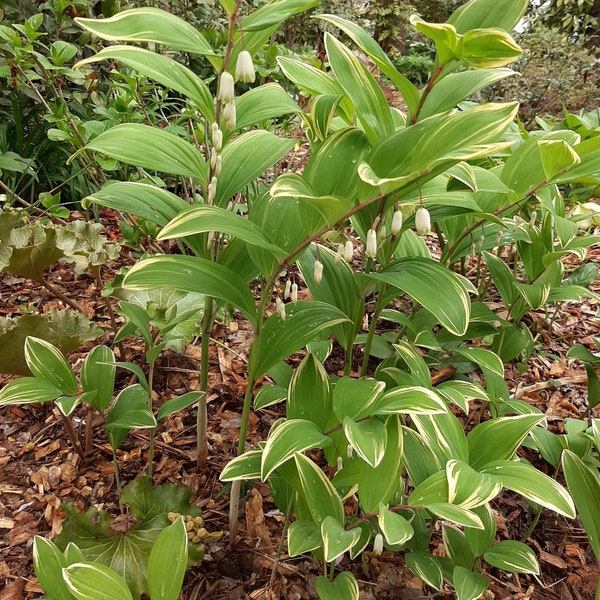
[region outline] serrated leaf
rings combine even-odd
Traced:
[[[483,554],[484,560],[494,567],[513,573],[527,573],[537,575],[540,573],[538,562],[532,550],[522,542],[510,540],[503,540],[493,545],[488,551]]]
[[[261,465],[261,480],[267,481],[272,472],[285,462],[290,459],[298,452],[304,452],[310,449],[323,447],[331,443],[331,439],[323,434],[314,422],[300,419],[290,419],[271,430],[262,454]]]

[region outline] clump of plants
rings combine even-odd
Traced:
[[[562,190],[590,184],[600,165],[600,139],[563,125],[531,134],[516,126],[517,103],[473,103],[472,98],[491,84],[515,76],[509,66],[522,52],[510,34],[526,9],[527,1],[514,2],[510,11],[494,0],[470,0],[441,24],[411,16],[413,29],[436,46],[431,73],[422,89],[413,84],[363,28],[334,14],[319,18],[342,33],[324,36],[326,71],[292,57],[278,57],[279,69],[310,101],[304,112],[276,82],[256,87],[254,59],[285,18],[313,7],[313,1],[275,0],[245,15],[241,2],[221,0],[228,24],[224,46],[218,46],[180,18],[152,7],[127,10],[103,20],[79,19],[77,24],[112,44],[76,65],[84,73],[94,63],[109,59],[175,92],[186,107],[186,127],[158,127],[150,123],[122,122],[89,139],[79,153],[127,165],[149,175],[144,181],[109,181],[85,202],[114,208],[157,226],[157,241],[175,240],[177,254],[159,253],[156,245],[126,273],[121,286],[140,298],[150,290],[176,289],[191,301],[183,312],[158,320],[147,313],[150,303],[122,301],[121,310],[127,318],[122,335],[137,330],[147,343],[149,369],[166,342],[155,335],[197,311],[202,352],[197,430],[199,468],[207,462],[206,405],[211,331],[221,309],[237,312],[253,329],[237,455],[220,476],[230,483],[230,537],[236,539],[241,482],[260,479],[269,485],[274,502],[285,515],[289,555],[311,552],[324,568],[316,584],[320,599],[358,599],[358,583],[350,571],[338,572],[341,557],[357,558],[369,548],[401,553],[411,571],[433,590],[453,589],[460,600],[475,600],[489,587],[483,564],[516,573],[538,574],[536,554],[524,542],[498,539],[492,502],[505,488],[517,493],[540,512],[545,507],[569,518],[590,513],[594,502],[585,487],[596,475],[596,421],[546,448],[546,417],[528,403],[511,398],[504,376],[504,362],[532,354],[535,334],[522,323],[528,312],[592,294],[589,276],[566,271],[562,258],[570,253],[584,259],[586,249],[600,239],[580,229]],[[114,399],[103,395],[110,442],[115,450],[131,427],[154,427],[149,378],[138,365],[121,364],[139,377]],[[63,554],[39,542],[58,566],[63,587],[77,597],[81,585],[107,578],[124,589],[94,558],[110,565],[115,550],[84,556],[66,546]],[[311,154],[302,173],[280,172],[275,166],[297,143],[270,124],[292,113],[300,116]],[[55,377],[40,365],[38,354],[50,355],[64,377],[54,390],[77,399],[75,377],[56,349],[28,337],[34,379]],[[247,447],[249,414],[280,403],[284,413],[258,447]],[[389,106],[376,78],[350,48],[348,38],[391,81],[407,105],[404,112]],[[570,492],[521,456],[521,445],[533,446],[564,469]],[[191,53],[213,73],[216,90],[176,58],[179,53]],[[342,375],[328,373],[324,364],[335,342],[343,354]],[[583,454],[571,455],[578,433],[591,440]],[[445,368],[451,375],[445,382],[434,381],[430,371]],[[116,368],[106,348],[97,368]],[[0,392],[0,401],[23,386],[18,380]],[[431,552],[435,536],[443,541],[445,556]],[[305,356],[294,370],[286,360],[297,351]],[[486,303],[496,292],[501,300],[495,312]],[[303,281],[311,299],[298,299]],[[468,377],[480,370],[481,382]],[[68,528],[61,541],[72,541]]]

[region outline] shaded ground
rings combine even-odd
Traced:
[[[84,510],[92,505],[115,510],[116,499],[111,450],[99,421],[95,424],[93,453],[83,463],[73,451],[53,405],[52,404],[0,408],[0,599],[17,600],[36,598],[43,594],[34,576],[31,561],[33,536],[39,534],[51,537],[59,533],[64,515],[60,503],[73,500]],[[154,482],[182,482],[191,487],[194,501],[202,510],[209,531],[227,530],[228,494],[218,476],[224,465],[234,456],[245,381],[244,363],[226,347],[245,357],[251,338],[245,321],[236,319],[217,328],[215,336],[225,347],[212,347],[209,397],[209,461],[202,473],[195,469],[195,416],[191,411],[174,415],[158,424],[154,474]],[[318,562],[309,557],[289,558],[284,552],[275,560],[285,518],[274,507],[267,487],[259,483],[245,493],[239,539],[232,549],[225,539],[209,544],[205,561],[187,573],[182,600],[262,598],[316,599],[314,580],[321,573]],[[524,372],[511,363],[505,373],[513,394],[546,412],[551,429],[561,432],[566,418],[579,418],[586,408],[586,378],[583,366],[564,357],[573,343],[582,343],[593,349],[591,338],[599,335],[595,302],[563,303],[553,320],[541,312],[534,314],[530,326],[538,335],[538,348]],[[491,579],[491,592],[495,598],[566,600],[592,599],[599,572],[585,536],[577,521],[570,521],[545,510],[528,541],[540,559],[541,576],[510,576],[492,569],[485,572]],[[361,599],[444,598],[444,594],[432,595],[405,567],[401,556],[387,552],[377,558],[367,552],[363,561],[350,565],[345,558],[339,568],[353,568],[361,587]],[[159,360],[155,384],[157,408],[167,398],[198,388],[199,346],[189,345],[184,356],[165,351]],[[42,313],[58,304],[47,291],[25,279],[3,274],[0,287],[0,316],[16,315],[31,307]],[[59,266],[52,271],[51,280],[108,328],[104,303],[93,280]],[[495,501],[499,538],[521,539],[528,531],[534,516],[528,505],[515,495],[505,494]],[[133,433],[122,446],[119,457],[122,476],[127,482],[145,471],[147,438],[143,433]],[[248,442],[253,445],[265,438],[270,426],[281,414],[277,407],[251,414]],[[130,360],[142,355],[144,348],[136,339],[128,339],[127,348]],[[78,368],[86,348],[69,356],[70,363]],[[534,452],[526,457],[541,469],[549,469]],[[441,537],[432,541],[437,552],[444,553]],[[126,385],[130,377],[120,370],[118,384]],[[591,250],[589,259],[598,260],[598,250]],[[85,414],[76,412],[76,423],[81,423]],[[0,386],[11,379],[0,375]],[[599,282],[592,288],[600,292]]]

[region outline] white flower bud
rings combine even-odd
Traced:
[[[334,264],[338,264],[341,260],[343,255],[344,249],[344,244],[338,242],[336,254],[334,260]]]
[[[230,103],[234,101],[234,80],[232,75],[229,72],[225,71],[220,75],[218,94],[218,99],[225,103]]]
[[[217,154],[216,159],[216,161],[214,169],[214,173],[217,177],[221,174],[222,164],[222,156],[219,154]]]
[[[282,300],[278,297],[276,299],[276,309],[279,314],[281,319],[285,320],[286,316],[285,305]]]
[[[336,465],[336,469],[338,472],[342,470],[343,468],[343,460],[341,456],[338,456],[337,458]]]
[[[383,551],[383,537],[381,533],[378,533],[375,537],[373,545],[373,553],[377,555],[381,555]]]
[[[216,166],[217,156],[218,156],[217,151],[213,148],[211,149],[210,160],[210,166],[213,172]]]
[[[255,81],[255,73],[252,58],[249,52],[243,49],[239,54],[237,60],[235,72],[236,80],[248,83],[251,83]]]
[[[235,129],[236,123],[236,108],[235,103],[232,101],[225,104],[223,111],[223,117],[227,128],[231,130]]]
[[[288,278],[286,282],[284,293],[284,299],[288,299],[290,296],[291,289],[292,283],[290,279]]]
[[[213,147],[217,153],[221,153],[223,142],[223,133],[218,127],[213,128],[212,135],[212,141]],[[216,123],[213,123],[213,127],[216,126]]]
[[[386,239],[387,237],[387,230],[385,225],[382,225],[379,230],[379,235],[382,241]]]
[[[352,460],[353,456],[353,447],[349,444],[348,444],[346,452],[346,455],[348,460]]]
[[[353,255],[354,250],[353,245],[351,240],[347,240],[345,244],[343,255],[345,262],[349,263],[352,261]]]
[[[219,130],[219,128],[218,123],[214,122],[211,124],[211,133],[213,137],[213,142],[214,140],[215,133]]]
[[[314,264],[314,270],[313,277],[316,284],[320,284],[323,274],[323,265],[321,261],[317,259]]]
[[[418,234],[423,235],[429,233],[431,229],[430,213],[425,207],[421,207],[416,210],[415,217],[415,227]]]
[[[208,187],[207,202],[209,204],[213,204],[215,196],[216,196],[217,184],[217,178],[213,176],[210,182]]]
[[[400,210],[396,210],[393,215],[391,227],[391,234],[395,237],[399,234],[402,228],[403,220],[403,215]]]
[[[377,238],[376,231],[372,228],[367,231],[367,238],[366,242],[365,255],[370,258],[375,258],[377,250]]]
[[[298,299],[298,285],[294,282],[291,287],[290,299],[292,303],[296,303]]]

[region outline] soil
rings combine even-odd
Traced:
[[[118,512],[111,449],[99,418],[94,424],[93,450],[81,461],[68,439],[56,409],[50,404],[0,407],[0,599],[23,600],[43,596],[32,569],[32,542],[35,534],[52,538],[60,532],[65,515],[60,505],[72,501],[82,509],[95,506]],[[183,483],[189,486],[210,532],[228,531],[228,486],[219,481],[219,473],[235,453],[245,384],[245,366],[240,357],[247,356],[251,335],[246,322],[235,313],[232,320],[217,327],[214,336],[222,345],[212,344],[210,357],[208,459],[205,469],[196,468],[195,417],[194,410],[179,412],[158,424],[154,462],[154,483]],[[258,483],[247,489],[242,504],[238,538],[230,546],[227,536],[208,544],[205,560],[188,571],[180,598],[184,600],[219,599],[316,599],[315,579],[321,572],[319,563],[309,556],[288,557],[285,544],[277,555],[285,519],[273,504],[267,485]],[[524,364],[509,363],[506,368],[506,379],[513,395],[545,411],[551,430],[563,432],[565,418],[581,418],[587,407],[586,374],[582,364],[566,359],[567,350],[576,342],[595,350],[591,337],[598,337],[597,303],[585,300],[581,303],[565,303],[547,315],[541,311],[531,313],[530,326],[537,338],[536,353]],[[489,567],[484,571],[491,581],[488,598],[523,600],[584,600],[593,598],[599,571],[581,524],[545,510],[527,541],[540,559],[540,576],[513,576]],[[410,573],[400,555],[385,551],[380,557],[366,551],[362,561],[341,560],[338,569],[355,571],[363,599],[452,598],[452,593],[434,593]],[[198,388],[200,347],[192,342],[181,355],[165,350],[158,361],[155,380],[155,404],[158,408],[164,400]],[[101,342],[111,343],[112,334],[105,304],[94,279],[75,275],[69,268],[56,265],[48,275],[51,281],[108,330]],[[3,273],[0,288],[0,316],[15,316],[32,309],[42,313],[61,305],[47,290],[25,279]],[[527,535],[535,515],[529,506],[517,495],[504,493],[493,502],[498,524],[498,539],[520,539]],[[125,483],[145,473],[148,448],[147,434],[137,431],[128,437],[118,454],[119,468]],[[284,412],[277,406],[251,414],[247,444],[253,446],[265,438],[272,423]],[[139,339],[126,339],[127,361],[142,357],[145,349]],[[103,268],[103,277],[109,281],[122,264],[132,263],[131,255],[124,250],[121,261]],[[90,343],[68,357],[77,371]],[[526,458],[548,473],[548,467],[535,452],[527,451]],[[86,414],[78,408],[73,421],[81,431]],[[126,371],[119,371],[118,386],[125,386],[131,378]],[[444,553],[441,537],[433,539],[435,553]],[[108,210],[105,223],[114,232],[114,223]],[[599,250],[593,248],[587,260],[598,260]],[[0,376],[0,386],[10,381],[10,376]],[[600,293],[599,281],[591,288]]]

